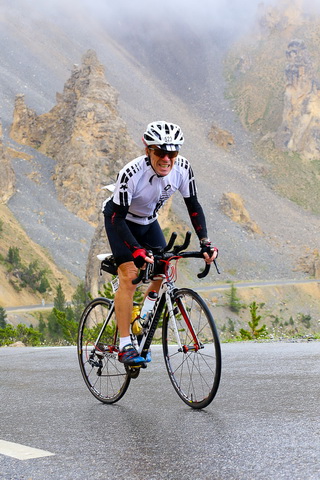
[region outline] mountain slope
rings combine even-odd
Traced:
[[[4,86],[0,98],[6,137],[12,120],[14,98],[17,93],[25,94],[26,105],[41,114],[48,112],[56,103],[55,92],[62,92],[64,83],[69,78],[73,63],[79,63],[83,54],[90,48],[96,50],[99,61],[105,66],[107,80],[119,93],[119,112],[126,124],[133,141],[140,147],[142,133],[147,123],[158,118],[166,118],[181,125],[186,137],[183,153],[192,163],[198,180],[199,196],[206,212],[210,236],[220,249],[220,262],[223,271],[222,280],[253,278],[303,278],[306,274],[297,268],[300,260],[319,246],[320,216],[310,214],[274,191],[263,176],[266,163],[252,147],[254,136],[244,128],[229,102],[224,96],[223,60],[229,43],[212,31],[193,27],[192,19],[176,22],[174,18],[166,24],[165,31],[154,34],[153,24],[134,18],[127,22],[111,24],[110,18],[96,16],[80,2],[72,21],[70,11],[75,5],[60,5],[50,18],[40,7],[34,15],[26,16],[21,13],[26,5],[25,0],[19,0],[16,5],[1,11],[1,35],[8,48],[0,52]],[[232,192],[241,195],[252,220],[256,222],[264,234],[254,235],[225,215],[220,207],[223,193]],[[62,239],[59,244],[47,244],[50,250],[60,264],[69,269],[70,263],[65,263],[70,251],[76,252],[82,233],[74,236],[74,248],[65,250],[69,214],[59,205],[53,212]],[[233,133],[235,145],[227,151],[212,143],[207,137],[213,123]],[[46,242],[47,221],[33,224],[28,220],[33,216],[22,211],[20,219],[30,235],[38,241],[42,238]],[[19,162],[15,162],[19,193],[26,192],[28,183]],[[9,207],[17,216],[24,203],[23,196],[15,195],[9,202]],[[178,197],[173,205],[174,213],[187,220],[183,202]],[[84,259],[88,250],[83,250],[77,275],[83,278],[85,271]],[[85,225],[86,240],[94,233]],[[40,211],[41,199],[33,209]],[[50,203],[45,209],[50,212]]]
[[[11,306],[38,304],[44,299],[48,303],[52,303],[56,290],[57,285],[60,283],[67,298],[70,299],[77,282],[77,278],[68,272],[58,268],[56,263],[46,250],[42,248],[36,243],[32,242],[10,211],[6,206],[0,204],[0,216],[3,223],[0,235],[0,305],[4,307]],[[9,265],[4,261],[7,257],[11,247],[19,249],[19,253],[22,263],[26,266],[32,262],[38,262],[40,268],[46,270],[46,274],[50,287],[45,293],[41,293],[30,288],[21,288],[22,282],[17,274],[17,269],[8,269]]]

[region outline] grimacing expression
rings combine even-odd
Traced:
[[[172,151],[168,152],[160,149],[155,146],[153,147],[149,147],[146,149],[150,159],[153,168],[157,175],[161,176],[165,176],[169,174],[173,167],[177,156],[179,151]]]

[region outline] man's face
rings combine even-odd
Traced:
[[[160,149],[155,146],[150,146],[152,147],[147,147],[146,152],[150,159],[153,168],[157,175],[161,176],[165,176],[169,174],[173,167],[178,153],[177,151],[169,152]]]

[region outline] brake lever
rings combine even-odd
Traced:
[[[135,285],[139,284],[141,282],[147,284],[145,283],[149,283],[150,279],[149,278],[151,270],[152,272],[153,264],[149,263],[146,263],[146,267],[145,269],[141,269],[137,278],[133,280],[132,279],[132,284]]]
[[[214,259],[213,262],[215,266],[217,273],[220,274],[221,273],[219,269],[218,265],[216,261],[216,259]]]

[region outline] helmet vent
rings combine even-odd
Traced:
[[[157,144],[157,145],[164,149],[173,150],[179,150],[181,145],[184,143],[184,139],[183,134],[179,126],[168,122],[162,121],[158,121],[149,124],[143,136],[143,140],[146,146]]]
[[[157,131],[153,129],[151,131],[153,135],[159,139],[161,139],[161,137]]]

